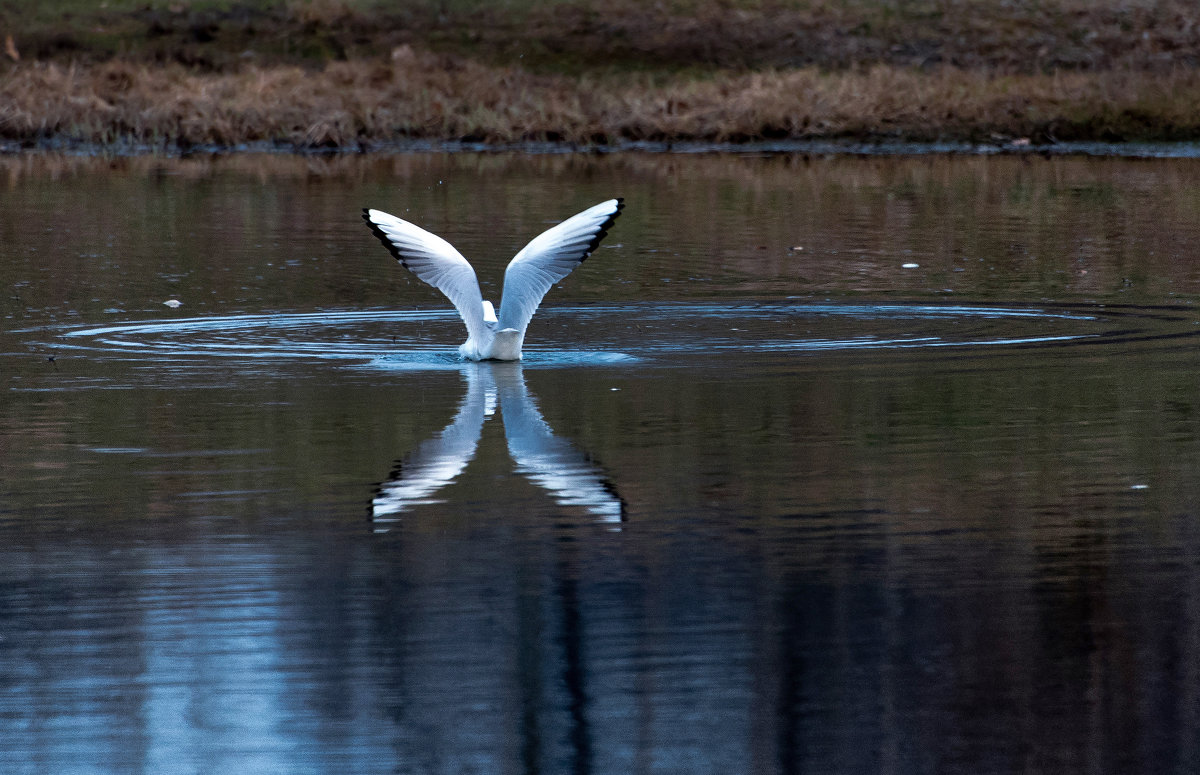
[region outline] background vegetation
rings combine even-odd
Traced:
[[[0,138],[13,144],[92,143],[181,147],[262,143],[301,147],[359,148],[416,140],[515,143],[541,141],[615,145],[632,142],[731,142],[820,139],[960,141],[1034,146],[1066,140],[1188,140],[1200,137],[1200,9],[1185,0],[1044,0],[1035,3],[976,0],[671,0],[656,2],[425,0],[395,4],[368,0],[249,0],[242,2],[111,0],[105,2],[3,0],[0,4]]]

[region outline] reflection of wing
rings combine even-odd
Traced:
[[[494,412],[496,401],[496,389],[490,373],[477,367],[469,367],[465,370],[468,382],[466,394],[453,421],[441,432],[420,445],[415,452],[396,466],[389,481],[382,484],[372,502],[372,518],[378,526],[398,520],[398,514],[416,505],[438,502],[430,496],[456,479],[473,457],[480,437],[484,420]]]
[[[509,451],[521,473],[552,494],[560,505],[583,507],[602,522],[619,524],[625,517],[625,505],[600,470],[583,454],[566,441],[557,437],[543,419],[533,399],[527,391],[519,364],[490,364],[499,389],[500,403]]]

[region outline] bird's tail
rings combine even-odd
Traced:
[[[507,328],[496,331],[492,346],[492,358],[499,360],[520,360],[523,341],[523,333],[513,328]]]

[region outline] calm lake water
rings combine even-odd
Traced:
[[[7,773],[1193,773],[1200,761],[1200,161],[1060,158],[413,154],[375,157],[0,158],[0,771]],[[628,205],[600,250],[549,296],[529,330],[523,364],[459,364],[453,356],[465,333],[446,301],[396,264],[360,222],[364,205],[391,211],[445,236],[476,263],[487,296],[498,301],[503,264],[526,240],[559,219],[616,194]]]

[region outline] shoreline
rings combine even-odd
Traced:
[[[868,70],[828,73],[815,68],[689,77],[548,76],[402,48],[389,59],[331,63],[319,69],[253,66],[226,73],[200,73],[175,65],[160,66],[113,61],[87,66],[38,63],[14,66],[0,76],[0,143],[25,147],[52,144],[158,148],[183,152],[198,147],[234,148],[254,144],[305,150],[361,148],[423,142],[509,147],[542,144],[588,148],[686,144],[728,146],[761,143],[941,144],[950,146],[1053,147],[1064,143],[1175,142],[1200,140],[1200,70],[1176,70],[1169,73],[1064,73],[1006,76],[943,67],[930,72],[879,65]]]
[[[93,148],[171,153],[250,148],[303,152],[393,149],[426,144],[492,150],[564,147],[601,152],[617,149],[784,147],[942,147],[954,152],[1061,152],[1063,146],[1200,142],[1200,24],[1181,24],[1195,13],[1185,0],[1051,0],[1036,4],[998,4],[977,0],[917,0],[897,6],[880,0],[828,3],[823,0],[669,0],[649,6],[629,0],[510,3],[500,12],[481,0],[416,0],[398,12],[365,0],[238,0],[218,7],[201,0],[135,5],[113,0],[112,8],[54,13],[55,3],[18,1],[0,17],[0,148]]]

